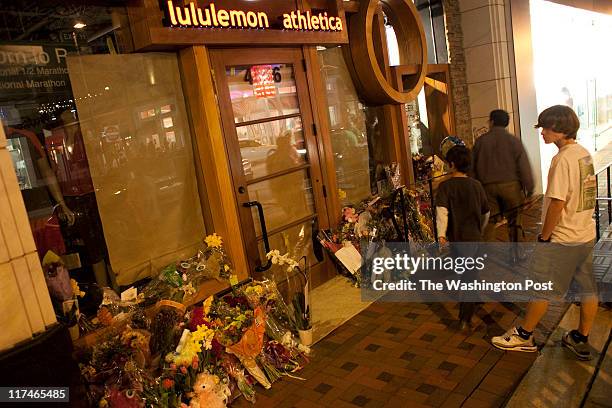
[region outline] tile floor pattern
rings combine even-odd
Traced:
[[[502,407],[536,358],[538,353],[503,352],[492,347],[489,342],[491,337],[502,333],[516,322],[521,312],[521,305],[506,303],[489,303],[479,306],[474,321],[476,329],[470,334],[461,333],[457,328],[458,308],[457,303],[403,303],[378,301],[351,319],[314,346],[311,362],[299,374],[305,381],[287,378],[277,381],[268,391],[257,385],[257,407],[335,407]],[[536,330],[536,340],[542,345],[567,309],[567,305],[551,305],[548,313]],[[537,200],[524,214],[523,221],[527,241],[534,240],[539,228],[541,201]],[[241,397],[231,407],[246,407],[253,406]],[[498,239],[505,242],[505,228],[498,228]]]
[[[257,387],[257,407],[459,407],[500,407],[511,394],[536,357],[537,353],[505,353],[490,347],[490,337],[501,333],[517,319],[521,307],[510,304],[485,304],[479,308],[475,322],[480,326],[471,334],[462,333],[457,329],[458,305],[453,303],[442,304],[394,303],[379,301],[350,320],[313,347],[312,362],[298,374],[306,380],[284,379],[274,384],[270,391]],[[233,407],[246,407],[250,404],[241,399],[234,403]],[[544,326],[540,331],[549,332]]]

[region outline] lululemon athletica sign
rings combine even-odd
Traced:
[[[343,31],[342,19],[337,16],[331,16],[326,12],[317,12],[295,10],[285,13],[279,18],[271,17],[264,11],[249,11],[230,9],[226,9],[211,2],[206,5],[201,5],[191,2],[186,5],[175,5],[172,0],[167,0],[165,10],[167,18],[166,22],[172,27],[197,28],[223,28],[254,29],[270,29],[320,31]],[[279,24],[274,24],[277,20]]]
[[[310,5],[308,1],[294,0],[135,0],[140,5],[128,8],[128,14],[133,42],[137,51],[174,49],[192,45],[274,45],[335,45],[348,43],[348,34],[344,9],[342,0],[316,0]]]

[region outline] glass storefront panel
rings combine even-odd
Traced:
[[[612,36],[612,16],[587,10],[542,0],[532,0],[530,4],[531,24],[534,64],[534,79],[538,111],[557,104],[570,106],[578,115],[581,126],[576,140],[591,152],[597,162],[596,152],[603,149],[612,142],[612,81],[609,74],[612,69],[612,53],[603,50],[609,49],[609,41]],[[556,150],[553,146],[544,144],[540,139],[541,166],[545,175]],[[560,56],[564,56],[563,61],[559,60]],[[545,176],[542,183],[546,186]]]
[[[369,197],[372,192],[371,185],[376,185],[374,177],[376,165],[371,156],[371,149],[376,146],[369,146],[374,139],[369,140],[368,135],[380,131],[380,124],[377,113],[372,108],[369,113],[366,107],[360,102],[349,73],[340,47],[319,48],[318,54],[326,92],[329,118],[331,126],[331,140],[334,156],[339,196],[343,205],[359,202]]]
[[[176,53],[121,54],[130,50],[125,39],[126,8],[111,5],[68,7],[57,4],[43,4],[35,10],[3,10],[5,24],[0,32],[0,114],[40,257],[50,250],[61,256],[73,278],[80,282],[96,282],[101,285],[126,285],[157,272],[166,264],[193,253],[205,232],[197,189],[190,130],[188,126]]]
[[[289,222],[302,219],[309,216],[314,216],[315,210],[312,188],[308,170],[298,170],[287,174],[255,183],[248,186],[249,199],[261,202],[265,212],[266,227],[269,232],[285,225]],[[256,235],[261,237],[261,230],[259,217],[257,212],[253,210],[253,218],[255,227]]]
[[[307,160],[304,138],[302,131],[301,117],[272,120],[255,124],[243,126],[237,126],[236,130],[238,135],[239,145],[243,163],[249,162],[251,171],[245,173],[247,180],[259,178],[305,164]]]

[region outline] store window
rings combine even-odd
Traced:
[[[384,168],[388,161],[386,157],[385,145],[382,141],[383,133],[383,115],[381,107],[368,107],[360,102],[357,92],[354,86],[340,47],[318,47],[319,61],[327,96],[328,114],[331,127],[331,141],[333,150],[339,196],[343,205],[356,204],[372,195],[382,191],[385,187],[380,183],[387,178]]]
[[[612,15],[600,13],[543,0],[532,0],[530,4],[535,84],[538,111],[557,104],[567,105],[577,113],[581,126],[576,139],[592,153],[605,148],[612,142],[612,81],[609,76],[612,66],[612,53],[601,51],[609,48],[609,41],[612,36]],[[556,149],[541,142],[542,169],[546,169]],[[572,55],[561,64],[555,62],[559,55]]]
[[[126,32],[126,9],[97,2],[97,6],[75,5],[71,2],[42,3],[33,9],[19,0],[1,11],[4,23],[0,31],[0,115],[41,260],[50,250],[62,258],[72,276],[80,283],[96,283],[101,286],[123,286],[152,275],[169,263],[193,254],[204,233],[204,228],[197,188],[191,137],[187,120],[176,53],[127,54],[130,42]]]

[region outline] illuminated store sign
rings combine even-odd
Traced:
[[[186,5],[175,6],[172,0],[167,0],[165,10],[167,24],[173,27],[198,28],[271,29],[338,32],[343,30],[342,18],[335,16],[328,16],[327,12],[315,12],[295,10],[287,13],[283,13],[281,17],[270,18],[268,13],[260,11],[246,11],[232,9],[228,10],[218,7],[212,1],[208,6],[202,7],[193,2]]]

